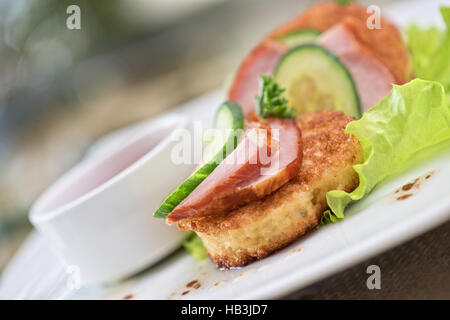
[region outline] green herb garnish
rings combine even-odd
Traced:
[[[256,97],[256,112],[263,118],[271,118],[275,117],[280,118],[295,118],[294,113],[294,109],[288,106],[288,101],[283,95],[284,89],[280,88],[276,82],[274,81],[272,77],[265,76],[261,76],[260,81],[260,95]]]

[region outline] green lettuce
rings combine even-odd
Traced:
[[[182,244],[186,251],[192,255],[196,260],[202,260],[206,258],[207,258],[206,250],[200,237],[194,232],[190,232],[188,236],[185,239]]]
[[[420,79],[416,79],[402,86],[394,85],[392,91],[375,106],[367,111],[360,120],[350,122],[347,126],[345,132],[356,136],[360,142],[364,155],[364,162],[353,167],[359,177],[359,185],[353,192],[349,193],[339,190],[334,190],[327,193],[326,198],[331,211],[326,211],[322,219],[321,225],[337,221],[344,218],[344,210],[349,203],[360,199],[370,192],[375,186],[387,178],[404,171],[424,159],[449,148],[450,143],[450,110],[442,83]]]
[[[344,218],[344,210],[349,203],[360,199],[370,192],[376,185],[390,177],[407,169],[421,159],[448,148],[445,142],[450,140],[449,126],[450,84],[450,7],[440,7],[441,15],[446,27],[442,30],[435,27],[422,28],[415,24],[408,27],[406,31],[406,36],[416,78],[425,80],[414,80],[404,86],[395,86],[389,95],[364,114],[363,118],[348,125],[345,133],[352,133],[360,140],[364,153],[364,162],[353,167],[359,176],[360,184],[352,193],[334,190],[327,193],[327,201],[331,210],[326,211],[319,226],[338,221]]]
[[[410,52],[414,70],[416,77],[429,80],[439,81],[444,87],[447,93],[450,93],[450,7],[441,7],[440,12],[446,26],[444,30],[440,30],[436,27],[422,28],[414,24],[408,27],[406,31],[407,44]]]

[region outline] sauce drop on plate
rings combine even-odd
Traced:
[[[412,196],[413,194],[411,193],[410,193],[397,197],[397,200],[404,200]]]

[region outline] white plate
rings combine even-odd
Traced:
[[[347,209],[347,218],[341,222],[311,233],[286,248],[267,258],[240,269],[223,271],[217,270],[209,260],[198,262],[181,250],[164,261],[135,277],[111,287],[83,287],[79,289],[69,289],[71,275],[57,253],[38,234],[32,234],[4,272],[0,289],[0,298],[65,298],[120,299],[130,295],[135,299],[176,299],[180,298],[197,299],[255,299],[280,297],[391,248],[439,225],[450,219],[450,156],[449,152],[394,179],[373,191],[369,196]],[[401,26],[411,19],[427,24],[439,24],[437,1],[402,2],[386,10]],[[201,119],[209,127],[214,112],[222,97],[218,90],[189,103],[175,111],[192,115],[201,115]],[[414,196],[404,200],[395,200],[399,195],[395,190],[418,177],[422,177],[419,187],[414,189]],[[199,289],[187,288],[186,284],[196,279],[200,285]],[[424,178],[428,173],[434,171],[429,179]]]

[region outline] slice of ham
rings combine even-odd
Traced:
[[[263,165],[268,165],[271,152],[272,145],[268,143],[267,135],[271,134],[265,129],[253,123],[244,133],[244,137],[233,152],[230,153],[202,183],[195,188],[189,196],[185,199],[172,211],[168,217],[168,223],[171,224],[187,217],[196,216],[202,212],[198,208],[206,207],[216,195],[230,190],[242,181],[255,176]]]
[[[318,38],[317,43],[335,54],[349,70],[355,82],[364,112],[379,102],[392,88],[392,84],[397,82],[388,68],[377,57],[372,50],[362,43],[354,32],[356,23],[361,23],[354,17],[342,18],[342,21],[326,31]],[[238,70],[228,94],[228,98],[242,106],[245,116],[254,111],[255,107],[255,99],[259,91],[259,79],[261,75],[271,75],[282,55],[287,51],[287,47],[273,39],[267,38],[256,47],[246,58]]]
[[[260,42],[245,59],[238,70],[228,93],[228,98],[241,105],[246,116],[255,109],[255,98],[259,90],[259,76],[272,74],[280,57],[287,51],[288,47],[277,40],[280,36],[295,30],[312,28],[324,32],[319,40],[321,44],[337,55],[350,70],[355,80],[361,98],[364,111],[377,103],[391,88],[391,83],[402,84],[410,80],[412,73],[411,63],[407,48],[397,27],[386,18],[381,18],[382,29],[368,29],[366,25],[367,20],[370,16],[365,7],[354,3],[343,5],[332,2],[326,2],[314,5],[308,8],[295,18],[275,29]]]
[[[269,119],[267,123],[271,133],[267,135],[271,141],[265,144],[258,143],[260,153],[263,146],[267,146],[270,151],[270,158],[263,159],[259,157],[256,165],[250,166],[248,161],[239,164],[234,161],[229,161],[233,153],[240,154],[244,153],[255,158],[255,153],[242,151],[247,148],[245,141],[250,140],[248,144],[254,143],[246,136],[236,149],[181,203],[172,211],[167,220],[168,224],[176,223],[184,219],[223,214],[250,202],[259,199],[276,190],[298,174],[301,165],[302,155],[302,145],[301,132],[294,120],[288,119]]]
[[[371,50],[363,45],[355,36],[347,25],[350,20],[345,20],[323,33],[318,39],[317,43],[336,55],[347,68],[352,76],[356,86],[361,103],[363,112],[375,105],[392,90],[392,85],[395,81],[394,77],[387,67],[372,54]]]
[[[257,46],[252,51],[245,59],[239,68],[236,74],[233,82],[228,93],[228,99],[233,101],[240,105],[243,109],[244,115],[246,116],[251,112],[255,112],[255,99],[259,91],[259,79],[261,75],[271,75],[273,72],[281,56],[286,52],[287,48],[284,44],[274,41],[268,39]]]
[[[261,168],[260,174],[252,178],[241,182],[237,187],[236,192],[239,196],[246,195],[247,203],[261,198],[276,190],[285,184],[297,175],[300,169],[303,155],[302,148],[302,141],[301,132],[294,120],[275,118],[267,120],[272,131],[272,139],[280,141],[278,150],[272,153],[270,166]]]
[[[367,22],[373,18],[373,13],[365,7],[353,2],[345,5],[337,3],[335,0],[328,2],[320,2],[307,8],[301,13],[290,21],[276,28],[269,34],[268,38],[275,39],[289,32],[301,29],[314,29],[323,32],[328,30],[337,24],[345,20],[351,19],[351,23],[347,23],[347,27],[351,28],[356,38],[369,49],[390,71],[396,80],[395,84],[402,84],[408,82],[412,76],[412,65],[408,50],[399,29],[388,19],[384,16],[379,17],[379,20],[381,28],[376,28],[368,29]]]

